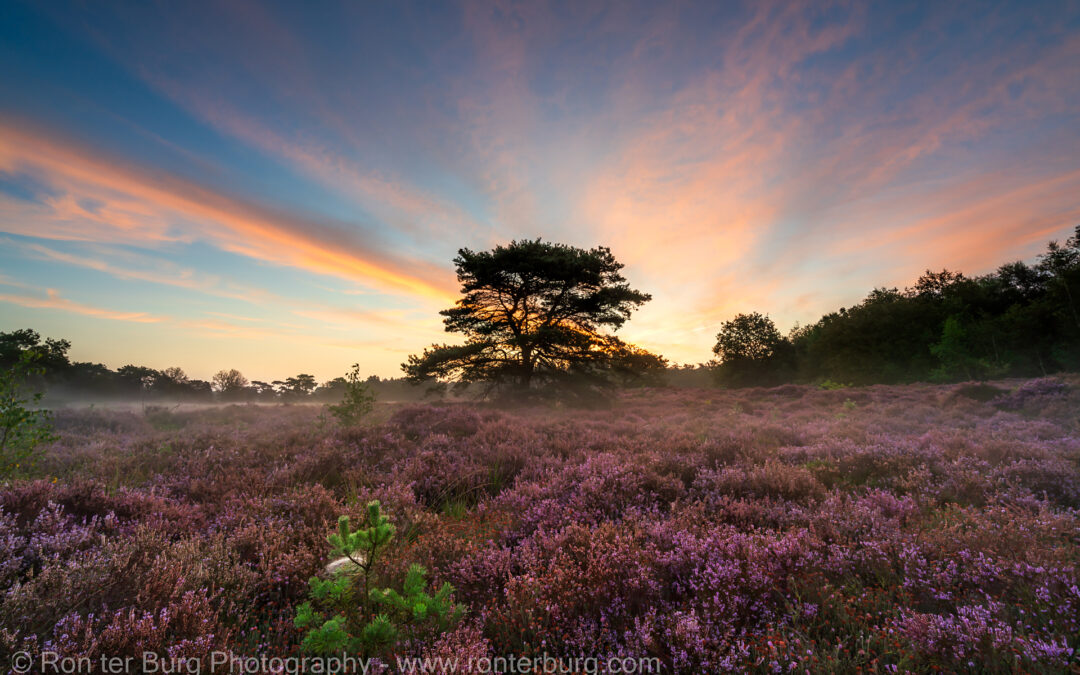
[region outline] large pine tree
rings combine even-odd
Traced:
[[[578,376],[601,382],[618,373],[632,373],[663,367],[663,360],[609,335],[628,320],[633,310],[652,298],[630,287],[621,273],[622,266],[605,246],[588,250],[536,240],[524,240],[481,253],[462,248],[454,261],[463,296],[453,308],[442,311],[446,331],[464,335],[467,341],[458,345],[432,345],[421,354],[410,356],[403,369],[410,380],[464,383],[484,382],[526,391],[538,384]]]

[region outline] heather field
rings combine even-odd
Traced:
[[[397,535],[372,573],[380,585],[400,588],[410,563],[423,564],[433,589],[449,582],[461,617],[445,629],[407,630],[380,657],[394,671],[401,656],[474,658],[501,656],[594,657],[604,671],[614,658],[654,657],[664,672],[1078,672],[1080,633],[1080,379],[1067,377],[977,385],[908,385],[827,390],[797,385],[739,391],[650,389],[625,392],[608,405],[589,408],[381,404],[365,427],[342,430],[316,406],[230,406],[195,410],[67,409],[54,415],[60,439],[48,447],[34,479],[9,482],[0,492],[0,651],[88,657],[138,655],[202,658],[221,650],[247,655],[298,656],[306,632],[293,625],[313,575],[325,579],[332,554],[326,539],[343,513],[360,522],[369,500],[379,500]]]

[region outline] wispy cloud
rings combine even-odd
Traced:
[[[55,289],[45,289],[44,295],[29,295],[0,293],[0,302],[10,303],[30,308],[55,310],[103,319],[141,323],[158,323],[166,318],[141,312],[118,311],[85,304],[61,297]]]
[[[359,205],[379,219],[374,225],[390,226],[416,240],[423,241],[433,236],[445,237],[449,234],[476,236],[488,229],[454,203],[410,185],[399,177],[391,177],[380,171],[365,169],[344,153],[313,141],[291,139],[261,122],[253,116],[239,112],[223,99],[214,99],[197,89],[148,75],[147,80],[174,100],[222,133],[245,143],[271,157],[337,191],[348,200]]]
[[[444,298],[448,296],[445,273],[420,261],[400,259],[364,241],[353,231],[248,202],[148,167],[140,167],[36,129],[27,124],[0,118],[0,170],[12,174],[30,174],[65,193],[62,198],[51,198],[31,210],[31,221],[16,219],[4,226],[9,232],[31,236],[132,242],[163,241],[205,238],[221,248],[277,264],[288,265],[427,297]],[[50,225],[43,231],[36,225]]]
[[[822,55],[832,55],[833,64],[864,31],[865,18],[858,9],[824,21],[799,4],[763,4],[721,48],[717,66],[702,68],[658,105],[632,91],[655,89],[655,82],[626,78],[624,99],[641,107],[615,112],[627,130],[585,187],[579,208],[654,291],[656,307],[646,309],[627,331],[645,342],[666,342],[681,357],[691,350],[703,355],[718,322],[740,310],[772,311],[783,322],[812,320],[839,301],[850,302],[878,283],[909,282],[926,266],[943,264],[977,272],[1016,255],[1025,255],[1079,218],[1077,164],[1049,146],[1080,148],[1075,133],[1058,133],[1037,145],[1002,154],[1000,132],[1024,128],[1049,115],[1077,115],[1080,98],[1062,92],[1066,81],[1080,82],[1076,37],[1036,47],[1032,42],[966,62],[898,100],[895,86],[878,67],[897,55],[872,51],[846,67],[821,69]],[[643,39],[652,50],[680,37],[660,30]],[[824,280],[843,269],[846,290],[840,295]],[[805,302],[807,286],[816,288],[817,307]],[[673,343],[664,330],[690,337],[686,343]],[[993,168],[977,157],[993,152]]]
[[[29,241],[19,241],[8,238],[0,238],[0,243],[11,250],[19,251],[28,259],[55,262],[96,271],[121,280],[139,281],[177,287],[212,296],[252,302],[264,303],[275,299],[275,295],[259,287],[226,282],[217,275],[202,273],[192,268],[181,266],[159,257],[151,257],[94,244],[90,245],[91,251],[83,253],[67,252]]]

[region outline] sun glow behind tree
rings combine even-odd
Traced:
[[[445,330],[467,336],[464,345],[434,345],[402,365],[409,380],[462,384],[482,382],[496,386],[508,386],[519,393],[529,392],[535,386],[574,380],[602,385],[618,374],[630,375],[664,367],[662,359],[624,342],[605,331],[616,331],[630,318],[632,311],[652,298],[630,287],[621,273],[622,266],[604,246],[586,250],[565,245],[525,239],[483,253],[461,248],[455,262],[463,296],[454,307],[443,311]]]

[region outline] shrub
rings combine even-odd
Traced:
[[[317,425],[318,408],[237,406],[173,414],[183,431],[157,429],[139,412],[66,409],[57,413],[60,437],[37,467],[51,477],[0,484],[0,672],[7,672],[10,653],[57,651],[69,656],[148,652],[196,656],[215,650],[274,657],[353,645],[373,656],[595,655],[600,658],[657,655],[663,672],[986,672],[1072,672],[1080,662],[1080,553],[1076,538],[1080,501],[1080,439],[1076,434],[1078,380],[1064,379],[1069,388],[1038,381],[1023,385],[1022,417],[953,393],[963,385],[880,386],[832,391],[762,389],[702,392],[633,390],[603,414],[571,408],[500,411],[466,405],[407,407],[388,423],[330,429]],[[342,513],[352,518],[331,540],[338,560],[326,569],[326,534]],[[848,398],[858,411],[837,420]]]
[[[357,426],[373,410],[376,397],[365,381],[360,378],[359,369],[359,364],[353,364],[352,369],[346,374],[345,379],[344,397],[340,404],[327,406],[329,410],[344,426]]]
[[[34,365],[34,353],[28,351],[11,367],[0,371],[0,478],[26,472],[36,460],[38,445],[55,440],[51,428],[49,411],[29,407],[41,400],[42,394],[37,392],[28,398],[24,392],[25,384],[30,377],[44,371]]]
[[[779,498],[792,502],[805,503],[823,499],[827,490],[808,468],[791,466],[770,461],[763,465],[744,467],[726,467],[716,470],[707,470],[700,473],[694,485],[694,489],[705,503],[710,504],[718,498],[724,496],[764,499]]]

